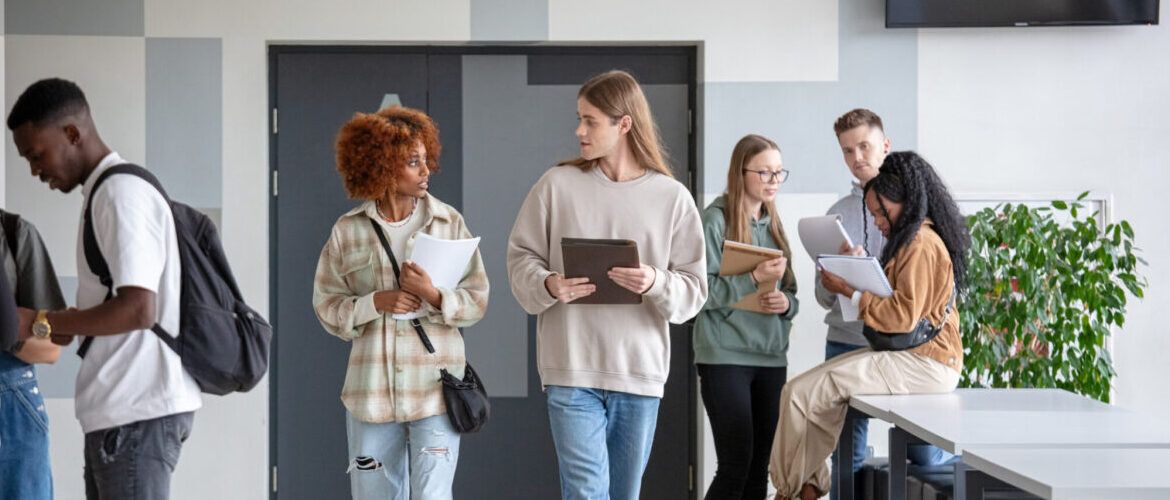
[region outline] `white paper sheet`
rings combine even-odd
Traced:
[[[454,289],[463,277],[466,272],[472,257],[480,241],[479,237],[457,240],[445,240],[436,238],[427,234],[419,233],[416,237],[411,253],[410,260],[424,269],[430,277],[434,286],[438,288]],[[424,316],[423,312],[420,310],[407,313],[391,315],[395,319],[406,320]]]
[[[887,297],[894,293],[877,259],[873,257],[864,257],[829,255],[822,255],[817,258],[818,264],[827,271],[840,277],[855,289],[872,293],[882,297]],[[859,312],[853,304],[850,297],[838,295],[838,302],[841,308],[843,321],[857,321]]]
[[[802,218],[797,223],[799,237],[808,254],[815,261],[819,255],[836,255],[840,253],[842,243],[848,243],[852,247],[852,242],[840,221],[840,215],[832,214],[823,216]]]

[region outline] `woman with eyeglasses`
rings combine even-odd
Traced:
[[[727,176],[727,191],[704,210],[702,217],[706,250],[708,298],[695,323],[695,360],[701,384],[701,395],[712,427],[717,459],[715,478],[706,493],[706,499],[757,499],[765,497],[771,444],[777,423],[780,395],[786,381],[787,354],[791,322],[798,310],[797,285],[789,259],[790,248],[775,205],[775,196],[789,173],[783,168],[781,150],[772,140],[758,135],[746,135],[734,147]],[[731,276],[719,276],[725,240],[781,250],[784,256],[763,262],[750,272]],[[757,291],[757,283],[779,282],[778,288],[758,295],[759,304],[765,313],[731,308],[742,298]]]

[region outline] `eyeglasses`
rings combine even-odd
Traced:
[[[785,169],[777,171],[744,169],[745,172],[753,172],[759,175],[762,182],[769,183],[773,183],[777,182],[782,183],[786,181],[789,175],[789,170]]]

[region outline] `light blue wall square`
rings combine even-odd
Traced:
[[[542,41],[548,39],[549,25],[549,15],[548,0],[476,0],[470,2],[471,40],[511,41]]]
[[[222,41],[217,38],[147,38],[146,43],[146,166],[158,175],[172,198],[198,208],[219,209],[222,205],[222,139]]]

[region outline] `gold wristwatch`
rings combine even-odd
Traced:
[[[32,331],[33,335],[39,338],[46,339],[50,337],[52,329],[47,317],[47,310],[39,310],[32,326]]]

